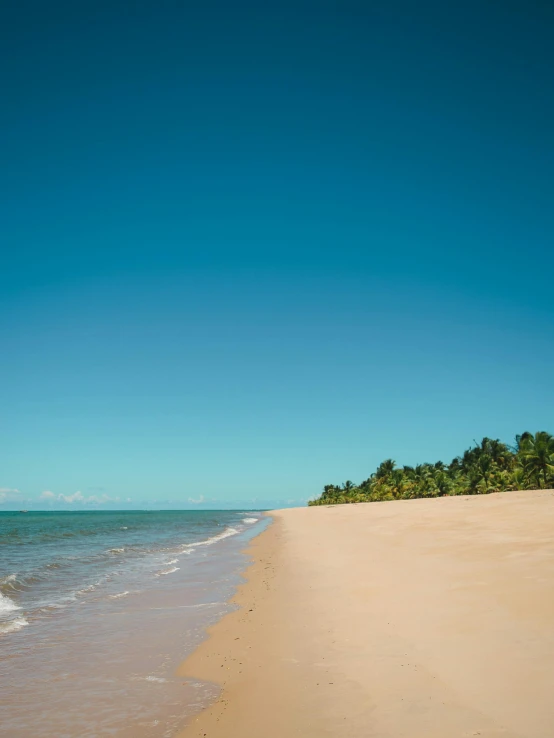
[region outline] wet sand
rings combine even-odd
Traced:
[[[216,682],[222,686],[221,698],[182,730],[180,738],[272,738],[336,736],[342,738],[448,738],[474,736],[485,738],[552,738],[554,728],[554,491],[542,491],[287,510],[272,513],[275,523],[254,542],[250,550],[254,562],[234,601],[240,606],[211,629],[211,635],[178,671],[181,676]]]

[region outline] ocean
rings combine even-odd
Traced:
[[[112,511],[108,512],[0,512],[0,727],[8,738],[88,738],[107,736],[114,738],[169,738],[194,714],[218,695],[218,686],[175,677],[175,669],[205,636],[206,629],[232,607],[228,602],[248,561],[241,549],[270,522],[258,511]]]

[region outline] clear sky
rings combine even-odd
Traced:
[[[484,434],[510,442],[518,431],[554,430],[554,97],[552,93],[554,6],[546,2],[240,2],[20,2],[3,3],[0,15],[2,87],[0,209],[0,504],[7,508],[270,506],[302,503],[328,483],[365,479],[384,457],[408,463],[451,459]]]

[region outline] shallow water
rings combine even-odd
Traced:
[[[166,511],[162,512],[0,513],[0,689],[2,696],[0,718],[3,734],[15,738],[39,737],[64,738],[111,736],[118,738],[170,738],[185,720],[217,695],[216,687],[175,677],[175,669],[204,637],[206,627],[229,609],[228,601],[248,560],[241,550],[269,521],[256,512]]]

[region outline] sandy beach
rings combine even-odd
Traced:
[[[274,524],[255,541],[250,550],[253,562],[235,599],[239,607],[212,628],[209,637],[178,671],[181,676],[216,682],[222,686],[221,698],[180,733],[180,738],[323,736],[391,738],[448,738],[472,736],[487,738],[550,738],[554,732],[554,491],[537,491],[273,511]]]

